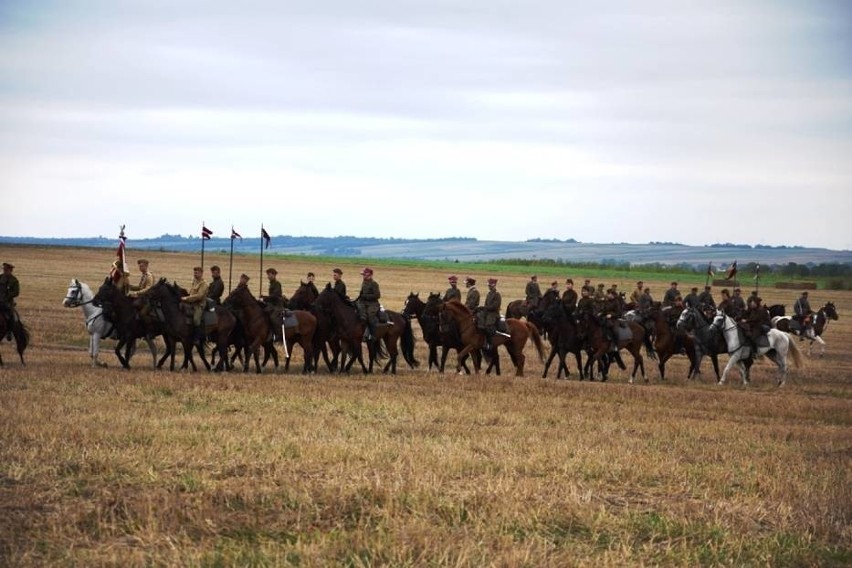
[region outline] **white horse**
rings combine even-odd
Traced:
[[[112,324],[104,317],[102,308],[92,304],[94,295],[89,286],[74,277],[70,282],[66,296],[62,305],[67,308],[82,307],[86,328],[90,335],[89,351],[93,367],[107,367],[106,363],[98,360],[100,339],[117,339],[117,333]],[[145,338],[152,353],[154,367],[156,365],[157,349],[153,339]]]
[[[718,309],[712,325],[720,329],[724,335],[728,346],[729,360],[719,381],[720,385],[725,383],[727,372],[736,365],[743,379],[743,384],[749,384],[749,368],[742,362],[751,356],[752,347],[745,337],[744,333],[733,319]],[[756,357],[765,355],[778,366],[780,375],[778,381],[779,386],[783,385],[786,379],[788,353],[792,356],[796,368],[800,367],[802,362],[801,353],[795,343],[788,334],[776,329],[770,329],[767,334],[768,344],[758,344]]]

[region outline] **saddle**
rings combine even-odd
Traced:
[[[613,331],[619,343],[622,342],[627,342],[632,340],[633,336],[632,331],[625,320],[618,320],[616,325],[613,326]]]
[[[502,333],[508,333],[508,328],[506,320],[504,316],[501,316],[498,320],[496,324],[496,331]]]

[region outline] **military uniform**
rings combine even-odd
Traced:
[[[705,287],[705,289],[698,297],[698,303],[701,304],[712,307],[716,308],[716,305],[709,287]]]
[[[525,303],[530,308],[536,308],[542,296],[538,282],[536,280],[532,280],[526,284],[525,291]]]
[[[640,312],[647,312],[651,307],[653,303],[653,299],[648,288],[640,295],[636,304],[637,308]]]
[[[638,307],[641,301],[641,298],[643,294],[643,291],[641,287],[638,287],[631,292],[630,300],[634,305],[634,306]]]
[[[677,289],[676,285],[674,285],[668,289],[665,294],[662,303],[663,307],[672,306],[676,298],[681,295]]]
[[[743,315],[741,322],[749,337],[755,345],[760,336],[764,334],[764,326],[770,327],[771,319],[768,310],[760,304],[749,308]]]
[[[0,276],[0,310],[11,324],[16,320],[16,313],[14,308],[16,304],[15,299],[20,295],[20,285],[18,280],[12,273],[14,266],[8,263],[3,263],[3,272]],[[9,325],[9,334],[11,334],[11,325]]]
[[[342,298],[346,298],[347,292],[346,286],[342,279],[339,279],[334,282],[332,289]]]
[[[209,285],[208,290],[207,297],[213,300],[216,305],[221,305],[221,298],[224,293],[224,283],[221,276],[214,276],[211,283]]]
[[[451,276],[449,279],[450,283],[450,287],[446,291],[443,297],[443,301],[445,302],[453,300],[461,301],[461,291],[458,289],[456,284],[457,280]]]
[[[593,299],[589,296],[582,296],[579,300],[577,304],[576,313],[578,321],[579,320],[583,319],[587,316],[593,316],[595,312],[595,303]]]
[[[730,298],[731,309],[732,313],[728,315],[730,315],[736,319],[740,317],[746,310],[745,302],[741,295],[736,293]]]
[[[693,288],[690,293],[684,299],[684,303],[686,307],[697,307],[699,302],[697,291],[697,288]]]
[[[208,291],[208,284],[201,276],[193,280],[187,295],[182,300],[192,307],[193,325],[197,327],[201,326],[204,306]]]
[[[366,268],[362,273],[365,277],[362,283],[359,295],[355,302],[362,320],[366,321],[368,325],[368,333],[373,335],[378,319],[378,313],[380,309],[379,299],[381,298],[380,288],[378,283],[372,279],[372,270]],[[371,278],[365,278],[368,274]]]
[[[465,303],[466,307],[474,313],[479,307],[480,303],[480,292],[476,289],[475,284],[468,284],[468,288]]]
[[[572,314],[577,307],[578,296],[576,291],[572,288],[568,288],[562,295],[561,300],[562,305],[564,309],[567,314]]]
[[[483,309],[478,312],[479,325],[480,329],[484,329],[489,334],[493,334],[496,329],[496,325],[499,319],[502,301],[501,294],[496,290],[496,280],[493,285],[489,282],[489,291],[484,302]]]
[[[263,300],[266,305],[281,310],[283,310],[285,303],[281,283],[276,279],[274,279],[269,282],[267,295],[262,297]]]

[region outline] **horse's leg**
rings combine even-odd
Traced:
[[[525,356],[523,351],[518,351],[520,352],[516,353],[514,358],[516,361],[516,377],[524,377],[525,360]]]
[[[556,355],[557,349],[556,345],[551,345],[551,351],[545,363],[542,378],[547,378],[549,367],[552,361]],[[560,379],[561,367],[558,367],[556,379]]]
[[[130,369],[129,364],[122,354],[122,350],[127,342],[126,338],[121,338],[116,345],[115,349],[115,353],[121,365],[125,369]]]
[[[585,380],[585,376],[584,369],[582,363],[582,357],[581,350],[577,350],[573,352],[575,356],[579,374],[580,374],[580,381]]]
[[[156,368],[157,364],[157,349],[156,344],[152,338],[146,335],[145,340],[147,344],[152,355],[152,368]]]
[[[819,344],[820,350],[818,355],[819,357],[823,357],[825,353],[826,345],[825,341],[820,337],[822,336],[817,335],[811,343],[812,346],[814,340],[816,342]]]

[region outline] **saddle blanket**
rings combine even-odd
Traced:
[[[629,326],[625,322],[620,320],[614,328],[617,338],[619,342],[623,342],[632,340],[632,331]]]

